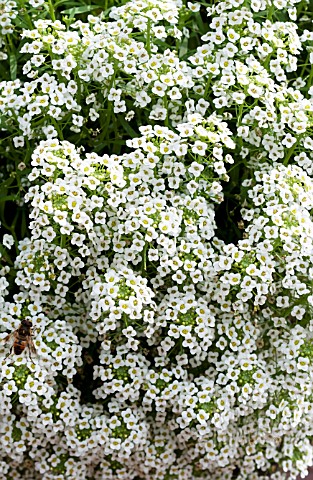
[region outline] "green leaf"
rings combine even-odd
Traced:
[[[121,140],[114,139],[110,140],[106,140],[98,144],[95,142],[93,146],[93,149],[96,153],[104,151],[102,150],[104,149],[110,149],[110,150],[115,147],[114,146],[118,145],[121,146],[125,146],[125,140]],[[111,146],[112,144],[113,146],[113,147]]]
[[[75,15],[80,14],[87,12],[89,12],[95,9],[99,9],[100,8],[99,5],[84,5],[86,6],[75,7],[68,9],[62,11],[61,13],[64,15],[69,15],[70,17],[74,17]]]
[[[11,201],[15,201],[17,199],[17,195],[13,194],[13,195],[0,196],[0,202],[4,202],[9,200]]]
[[[8,190],[11,184],[14,182],[15,178],[11,176],[8,178],[0,184],[0,220],[4,226],[6,226],[5,213],[6,201],[12,199],[8,198],[12,196],[15,197],[11,200],[16,200],[16,196],[14,195],[8,195]]]
[[[56,8],[63,4],[67,3],[69,5],[73,4],[74,5],[78,2],[71,2],[68,0],[58,0],[60,1],[56,1],[54,4],[55,9]]]
[[[138,137],[138,133],[132,128],[122,115],[118,115],[117,118],[120,123],[124,129],[131,137],[132,138]]]
[[[24,238],[26,236],[27,232],[27,219],[25,211],[22,211],[21,228],[21,238]]]
[[[6,259],[5,260],[8,264],[12,266],[13,265],[13,261],[11,260],[10,255],[7,251],[4,246],[0,244],[0,258]]]
[[[179,58],[181,58],[185,56],[188,52],[189,51],[188,46],[188,39],[189,38],[185,37],[184,38],[180,45],[179,52]]]
[[[198,30],[202,35],[206,33],[207,33],[208,29],[208,25],[204,24],[203,20],[202,19],[200,11],[195,14]]]
[[[15,178],[15,176],[11,175],[13,176],[11,176],[5,180],[0,184],[0,201],[2,200],[3,196],[4,194],[5,196],[8,187],[14,182]]]
[[[15,53],[11,53],[9,57],[10,65],[10,70],[11,80],[15,80],[16,79],[17,69],[17,62],[16,55]]]
[[[14,24],[18,27],[22,29],[24,28],[29,29],[30,25],[27,22],[23,17],[24,16],[19,16],[14,19]]]

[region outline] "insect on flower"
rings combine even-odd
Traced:
[[[32,359],[31,354],[32,353],[36,354],[36,350],[32,340],[32,321],[25,319],[23,319],[20,324],[18,328],[7,336],[2,340],[6,343],[10,341],[13,337],[14,340],[9,353],[4,360],[9,357],[13,350],[15,355],[20,355],[27,347],[30,359]]]

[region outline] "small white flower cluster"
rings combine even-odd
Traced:
[[[152,7],[152,3],[150,1],[140,0],[134,0],[136,1],[126,3],[119,7],[113,6],[109,16],[117,21],[122,20],[136,28],[144,32],[151,28],[152,34],[159,39],[165,39],[168,34],[177,35],[177,31],[173,29],[173,25],[177,25],[179,21],[180,11],[183,6],[183,2],[180,0],[162,0],[156,5]],[[162,22],[163,21],[171,25],[165,30],[165,27],[161,28],[158,24]],[[161,36],[161,31],[165,32]]]
[[[95,277],[94,273],[91,277],[86,279],[93,286],[90,294],[91,304],[89,315],[92,320],[97,323],[96,328],[100,334],[106,334],[111,331],[117,332],[119,329],[121,336],[128,338],[126,347],[137,351],[139,342],[133,338],[136,334],[136,329],[130,324],[133,324],[140,330],[139,326],[141,321],[144,323],[150,323],[153,316],[152,310],[155,305],[151,298],[155,295],[147,285],[147,279],[142,277],[129,268],[119,265],[113,269],[108,269],[103,276]]]
[[[23,73],[31,80],[24,85],[19,79],[11,82],[0,82],[0,91],[3,101],[0,105],[0,112],[17,122],[21,135],[14,138],[15,146],[22,146],[26,138],[37,136],[45,138],[53,138],[59,135],[57,122],[71,115],[71,131],[80,132],[88,120],[95,123],[105,121],[101,112],[105,98],[115,114],[125,112],[131,108],[143,108],[150,104],[151,112],[149,118],[162,121],[167,116],[168,98],[180,105],[183,91],[186,100],[188,90],[194,86],[189,67],[186,62],[180,60],[175,50],[159,48],[152,42],[156,38],[162,38],[172,34],[176,39],[181,36],[180,30],[176,27],[179,2],[161,2],[160,8],[151,8],[151,4],[146,5],[138,1],[137,4],[128,3],[124,7],[113,9],[112,16],[118,20],[109,22],[98,17],[89,16],[89,24],[78,21],[71,25],[69,31],[60,21],[42,20],[35,21],[36,29],[23,31],[23,37],[32,39],[21,47],[21,53],[30,54],[30,59],[23,65]],[[149,29],[149,42],[143,43],[141,36],[138,40],[133,35],[133,30],[142,30],[147,35],[146,29]],[[88,93],[90,81],[95,83],[95,93]],[[37,127],[37,117],[46,117],[41,127]],[[82,95],[87,99],[83,109],[80,100]],[[167,30],[161,25],[163,21],[168,25]],[[42,67],[48,64],[50,68]]]
[[[313,463],[312,431],[313,299],[313,142],[312,137],[313,111],[312,34],[308,29],[308,6],[304,0],[235,0],[212,2],[212,6],[180,0],[146,0],[120,1],[98,17],[79,10],[82,20],[58,19],[58,9],[52,14],[52,1],[32,0],[22,3],[30,10],[42,6],[43,19],[19,21],[19,7],[14,0],[0,4],[1,44],[19,31],[23,40],[17,58],[12,53],[13,41],[8,43],[0,59],[9,61],[11,79],[0,81],[0,110],[18,161],[0,169],[3,196],[13,201],[8,188],[18,187],[20,207],[28,210],[28,236],[19,240],[13,225],[1,224],[0,267],[1,368],[0,373],[0,477],[21,480],[190,480],[211,478],[215,480],[294,480]],[[19,330],[24,319],[33,324],[31,337]],[[4,141],[6,154],[12,153],[12,145]],[[23,54],[23,66],[14,64]],[[303,13],[296,25],[297,10]],[[21,147],[28,151],[21,160]]]
[[[267,302],[269,294],[272,302],[277,295],[277,307],[291,309],[290,314],[301,320],[306,310],[295,306],[305,300],[311,302],[311,287],[313,240],[313,223],[310,216],[310,211],[313,206],[313,181],[300,167],[293,165],[286,167],[279,165],[275,168],[267,169],[255,173],[255,186],[250,179],[243,182],[243,186],[248,188],[248,197],[252,203],[252,208],[242,208],[242,217],[249,223],[245,231],[245,238],[236,245],[224,245],[214,270],[222,274],[212,296],[221,303],[225,300],[233,302],[228,307],[229,311],[234,308],[240,311],[245,311],[244,305],[247,301],[257,308]]]
[[[70,276],[78,273],[84,264],[84,257],[93,257],[96,264],[101,265],[99,255],[110,248],[127,262],[142,263],[144,269],[147,260],[156,261],[158,274],[153,282],[163,283],[162,278],[172,273],[181,285],[188,274],[194,283],[202,280],[208,249],[204,242],[213,237],[215,225],[212,201],[222,202],[222,187],[219,180],[227,180],[226,165],[234,162],[230,152],[235,145],[226,122],[214,114],[205,119],[198,113],[188,115],[189,121],[177,125],[178,134],[165,127],[140,127],[144,136],[129,141],[128,146],[134,148],[133,152],[119,156],[99,156],[88,152],[83,160],[73,145],[66,141],[48,140],[41,143],[32,156],[33,168],[29,178],[35,185],[30,188],[24,199],[31,200],[32,208],[30,228],[34,239],[38,239],[37,245],[54,250],[53,270],[50,274],[47,267],[45,275],[55,276],[54,269],[63,270],[68,265],[69,273],[58,280],[62,283],[68,283]],[[48,247],[46,242],[52,242],[61,235],[64,243],[71,244],[72,259],[61,247],[53,245]],[[45,178],[46,182],[42,185],[37,183],[37,178]],[[57,288],[65,294],[68,289],[65,285]],[[48,286],[49,280],[42,278]],[[166,173],[167,179],[161,178]]]
[[[2,0],[0,3],[0,23],[1,45],[4,44],[2,36],[4,36],[13,32],[13,22],[17,15],[17,11],[18,5],[14,0]],[[7,56],[5,52],[1,52],[0,60],[6,60]]]
[[[189,59],[195,67],[195,75],[204,93],[213,79],[212,91],[215,97],[213,101],[216,109],[238,105],[238,135],[244,141],[240,144],[242,156],[251,155],[251,148],[246,148],[245,142],[255,147],[263,147],[264,154],[273,160],[283,159],[286,155],[284,149],[293,147],[288,156],[292,154],[298,143],[303,147],[299,160],[312,172],[310,152],[306,154],[303,150],[312,150],[310,137],[302,136],[312,123],[313,101],[305,97],[297,88],[307,86],[300,76],[292,86],[288,85],[288,73],[297,71],[298,57],[304,46],[310,52],[312,36],[308,31],[299,36],[296,23],[290,22],[274,22],[269,19],[261,24],[253,18],[253,12],[246,9],[233,11],[231,1],[228,6],[224,4],[222,11],[214,17],[210,25],[212,30],[201,38],[207,43],[198,47],[196,53]],[[288,9],[286,2],[275,2],[275,8],[287,8],[290,16],[294,20],[294,9],[291,4]],[[252,2],[254,11],[263,10],[265,2]]]

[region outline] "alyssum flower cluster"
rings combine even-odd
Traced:
[[[0,375],[0,478],[23,480],[193,480],[197,479],[280,480],[305,476],[313,460],[313,222],[311,212],[313,208],[313,34],[310,7],[304,0],[189,2],[178,0],[106,2],[98,8],[80,2],[70,11],[44,0],[2,2],[0,17],[3,72],[0,84],[0,107],[3,135],[1,154],[6,160],[0,168],[3,198],[0,255],[1,366]],[[3,340],[26,319],[32,321],[35,354],[8,355],[12,343]],[[6,208],[11,208],[15,200],[15,222],[9,223]]]

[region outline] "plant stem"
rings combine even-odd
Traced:
[[[142,273],[145,272],[146,272],[147,265],[146,265],[148,245],[148,243],[146,243],[142,252]]]
[[[206,99],[208,92],[211,82],[212,74],[210,75],[209,76],[206,83],[204,95],[203,94],[204,99]]]
[[[283,162],[283,165],[286,166],[288,165],[288,162],[290,158],[292,155],[293,154],[298,142],[295,142],[295,143],[289,150]]]
[[[52,1],[53,0],[48,0],[49,9],[49,13],[51,18],[54,23],[56,19],[55,15],[54,8]]]
[[[146,31],[147,36],[146,41],[146,48],[149,55],[150,57],[151,53],[151,49],[150,45],[151,39],[151,21],[152,20],[148,19],[147,28],[147,33]]]

